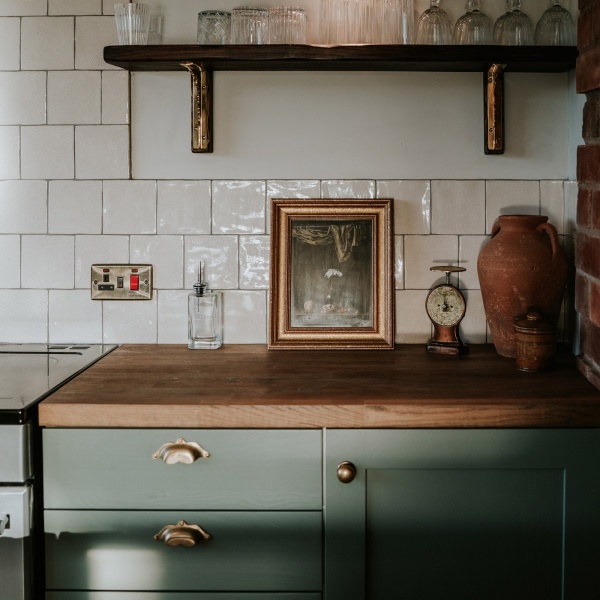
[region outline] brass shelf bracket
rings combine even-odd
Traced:
[[[181,66],[185,68],[189,71],[191,78],[191,107],[192,131],[191,150],[195,153],[212,153],[212,72],[208,70],[201,64],[197,64],[193,62],[181,62]]]
[[[505,64],[493,64],[484,75],[484,151],[486,155],[493,154],[503,154],[505,150],[504,127],[504,76]]]

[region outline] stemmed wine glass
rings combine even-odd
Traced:
[[[498,18],[494,26],[493,37],[494,43],[504,45],[533,45],[533,26],[531,20],[528,15],[521,10],[521,0],[507,0],[507,9],[506,13]]]
[[[576,44],[575,26],[572,18],[568,10],[564,8],[562,0],[554,0],[552,6],[545,11],[538,22],[535,31],[535,44],[540,45],[559,46]]]
[[[431,0],[430,8],[424,11],[419,20],[417,36],[417,44],[443,45],[451,43],[452,37],[451,23],[447,13],[439,7],[440,0]]]
[[[465,7],[466,11],[457,21],[454,30],[454,43],[464,45],[483,45],[491,43],[491,39],[492,23],[489,17],[481,11],[481,0],[468,0]]]

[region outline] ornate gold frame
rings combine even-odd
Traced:
[[[273,199],[271,206],[271,233],[269,349],[394,349],[393,223],[393,203],[391,199]],[[315,326],[305,327],[292,324],[292,226],[295,221],[304,223],[315,220],[315,227],[323,227],[328,222],[367,222],[371,242],[371,291],[366,293],[371,300],[369,324],[364,326]]]

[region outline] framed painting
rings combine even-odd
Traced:
[[[394,345],[393,228],[392,199],[273,199],[271,207],[271,239],[269,349],[392,349]]]

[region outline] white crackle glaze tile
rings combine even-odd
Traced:
[[[157,342],[157,302],[155,296],[152,300],[131,302],[115,301],[103,301],[103,343],[147,343],[152,344]]]
[[[102,302],[91,300],[89,290],[49,290],[49,343],[102,343]]]
[[[206,234],[211,233],[211,186],[210,181],[158,181],[157,229],[159,234],[181,234],[185,235]]]
[[[17,126],[5,126],[0,128],[0,180],[5,179],[20,179],[20,128]]]
[[[564,233],[568,235],[574,236],[576,231],[577,221],[578,181],[566,181],[564,184],[564,200],[565,204],[564,213]]]
[[[72,179],[74,175],[74,135],[73,126],[30,126],[21,128],[21,173],[23,179]]]
[[[267,293],[263,291],[225,291],[223,297],[224,327],[223,344],[266,344],[267,319],[266,304]]]
[[[268,289],[269,285],[270,245],[270,240],[269,236],[240,236],[239,241],[239,266],[240,280],[239,285],[240,289]]]
[[[20,18],[5,17],[0,19],[0,71],[16,71],[20,69]]]
[[[91,280],[91,268],[92,264],[118,264],[128,263],[129,259],[129,236],[103,235],[78,235],[75,239],[75,288],[90,288]]]
[[[430,182],[426,180],[386,180],[377,182],[377,198],[394,198],[394,231],[395,235],[404,234],[429,234],[431,230],[431,197]]]
[[[103,189],[103,232],[109,234],[149,234],[156,233],[156,181],[137,181],[137,180],[119,181],[105,181]]]
[[[82,16],[76,18],[75,41],[76,52],[75,55],[75,68],[85,70],[100,70],[115,69],[119,68],[105,62],[103,58],[103,52],[104,46],[118,45],[118,39],[114,17],[108,16]]]
[[[481,236],[461,235],[459,238],[459,266],[463,267],[467,270],[459,274],[460,289],[480,289],[477,267],[477,263],[479,254],[484,245],[489,241],[489,236]]]
[[[0,262],[0,288],[16,288],[20,287],[20,235],[0,235],[0,256],[3,258]]]
[[[216,234],[256,234],[265,233],[265,219],[266,185],[265,181],[254,181],[214,181],[212,185],[212,232]]]
[[[101,96],[101,120],[103,124],[125,124],[129,123],[129,73],[126,71],[102,71]]]
[[[40,125],[46,123],[46,73],[38,71],[33,72],[21,71],[6,71],[0,73],[0,125]]]
[[[48,326],[48,290],[19,290],[0,290],[0,313],[2,317],[2,341],[9,343],[46,343]]]
[[[48,87],[47,116],[49,124],[99,124],[101,120],[101,75],[99,71],[54,71],[48,73]]]
[[[0,0],[0,16],[22,16],[43,15],[47,15],[47,0]]]
[[[49,182],[48,215],[48,233],[89,234],[100,234],[102,230],[102,182],[98,181],[55,180]]]
[[[127,179],[129,175],[129,127],[125,125],[80,125],[75,127],[75,171],[77,179]]]
[[[0,181],[0,233],[45,233],[47,229],[47,181],[21,181],[15,180],[13,181]]]
[[[130,259],[132,263],[153,264],[153,279],[154,287],[158,289],[179,289],[183,287],[183,236],[159,235],[150,236],[142,235],[131,235],[130,240]]]
[[[565,207],[565,197],[562,180],[554,181],[544,180],[540,182],[540,197],[541,207],[540,214],[548,217],[548,222],[554,226],[559,234],[565,233],[564,227]]]
[[[185,288],[191,290],[193,284],[197,279],[198,266],[201,261],[204,265],[203,279],[207,282],[209,289],[221,290],[226,289],[234,289],[238,287],[238,236],[208,236],[185,236],[185,276],[184,284]]]
[[[102,14],[102,0],[48,0],[48,15],[98,15]]]
[[[431,196],[432,234],[485,234],[485,182],[481,180],[440,180],[432,181]]]
[[[486,182],[486,234],[491,233],[492,227],[498,216],[510,214],[531,214],[536,215],[540,214],[540,188],[539,181],[505,181],[491,180]]]
[[[395,289],[404,289],[404,237],[396,235],[394,242],[394,271]]]
[[[158,343],[165,344],[188,344],[188,302],[189,290],[158,290],[157,294],[158,298]]]
[[[26,288],[35,288],[70,289],[74,287],[74,236],[60,235],[23,235],[21,242],[22,246],[21,269],[21,287]]]
[[[66,16],[64,17],[23,17],[21,25],[21,69],[26,70],[66,70],[74,68],[74,17]]]
[[[269,234],[271,225],[271,200],[274,198],[320,198],[321,192],[321,184],[319,180],[268,180],[267,185],[266,229]]]
[[[424,343],[428,342],[431,337],[431,323],[425,311],[425,300],[426,292],[423,290],[400,290],[395,292],[395,342],[407,344]]]
[[[375,181],[369,180],[327,180],[321,182],[321,194],[323,198],[375,198]]]
[[[486,343],[487,336],[486,315],[484,310],[482,298],[480,290],[467,290],[463,292],[467,306],[465,316],[459,325],[459,330],[461,338],[466,344],[482,344]]]
[[[414,236],[408,235],[404,237],[405,283],[405,289],[429,289],[435,281],[445,274],[430,271],[431,266],[456,265],[458,261],[458,236],[446,235]]]

